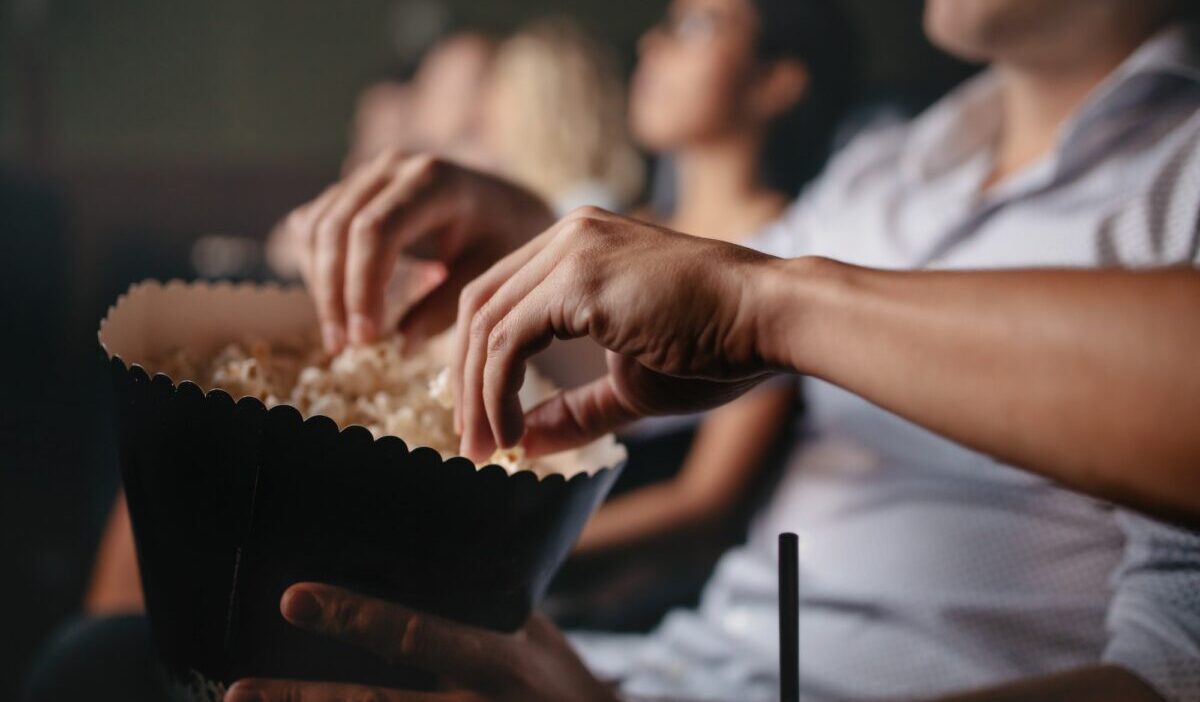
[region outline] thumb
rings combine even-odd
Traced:
[[[530,458],[581,446],[643,416],[625,401],[618,392],[612,374],[582,386],[559,392],[530,410],[525,417],[525,432],[522,444]]]

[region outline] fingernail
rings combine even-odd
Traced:
[[[310,593],[303,590],[289,590],[284,595],[281,605],[281,612],[286,619],[294,624],[301,625],[311,624],[319,619],[322,610],[319,601]]]
[[[349,330],[350,338],[353,343],[360,344],[368,343],[375,340],[377,333],[375,323],[367,316],[359,313],[355,313],[350,316]]]
[[[224,702],[264,702],[265,698],[263,694],[252,685],[242,682],[237,682],[225,693]]]
[[[341,326],[331,322],[322,325],[322,334],[324,346],[329,353],[336,353],[340,351],[345,343],[345,337],[344,332]]]

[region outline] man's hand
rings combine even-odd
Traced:
[[[384,291],[401,253],[407,251],[445,263],[446,279],[408,313],[401,323],[402,331],[414,337],[431,334],[452,324],[459,291],[466,282],[550,224],[553,218],[543,202],[515,185],[427,156],[405,157],[390,151],[370,161],[288,216],[286,239],[294,246],[303,276],[315,300],[325,346],[330,353],[340,350],[347,342],[362,343],[373,341],[382,331]]]
[[[457,332],[451,359],[451,378],[456,398],[456,426],[463,435],[462,454],[479,461],[497,446],[511,446],[525,437],[525,448],[534,456],[584,443],[638,417],[706,409],[734,399],[777,368],[758,343],[761,315],[770,307],[760,295],[765,275],[778,260],[734,245],[692,237],[588,207],[572,213],[468,285],[460,297]],[[517,398],[527,359],[557,338],[589,336],[609,351],[609,375],[586,386],[560,393],[524,416]]]
[[[306,583],[292,586],[283,595],[280,608],[285,618],[296,626],[342,639],[384,659],[434,672],[443,678],[447,689],[433,693],[380,689],[342,683],[253,679],[239,681],[226,692],[225,702],[343,702],[347,700],[376,700],[380,702],[546,702],[566,700],[585,702],[616,702],[613,691],[590,674],[552,623],[536,613],[518,633],[506,634],[466,626],[332,586]]]

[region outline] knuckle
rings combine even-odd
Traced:
[[[579,220],[600,219],[605,213],[604,209],[591,205],[584,205],[575,208],[568,213],[567,218],[573,220]]]
[[[569,280],[574,281],[581,281],[590,270],[588,259],[586,252],[576,248],[571,250],[564,254],[560,264]]]
[[[590,328],[590,326],[596,319],[596,309],[593,305],[585,303],[579,306],[576,312],[576,318],[578,323],[584,328]]]
[[[372,213],[365,212],[354,216],[350,223],[350,230],[352,235],[358,237],[368,236],[374,234],[377,230],[378,218]]]
[[[441,161],[436,155],[429,153],[423,153],[410,157],[406,166],[414,178],[422,179],[433,176],[441,166]]]
[[[385,163],[394,165],[403,159],[404,153],[400,147],[393,145],[389,145],[381,151],[381,161]]]
[[[343,634],[356,631],[359,620],[360,607],[353,599],[338,597],[330,603],[328,619],[329,627],[334,634]]]
[[[398,657],[407,660],[418,654],[422,648],[427,622],[422,615],[413,613],[403,623],[403,629],[400,633],[399,642],[397,649]],[[395,663],[400,661],[392,661]]]
[[[460,293],[459,304],[460,318],[464,318],[482,305],[482,287],[477,279],[464,287]]]
[[[470,323],[469,332],[470,338],[473,343],[486,343],[490,335],[491,329],[491,321],[486,309],[481,309],[475,314]]]
[[[588,330],[589,333],[604,336],[608,330],[607,320],[600,310],[594,304],[588,303],[580,306],[576,312],[576,323],[580,329]]]
[[[497,355],[503,352],[508,344],[509,334],[505,324],[502,322],[493,327],[488,335],[487,342],[487,352],[489,356]]]
[[[295,232],[306,228],[308,221],[307,213],[304,208],[298,208],[289,213],[285,221],[285,227],[289,230]]]
[[[579,240],[585,240],[593,238],[601,234],[604,228],[604,223],[600,220],[593,217],[586,217],[575,220],[568,229],[567,233],[571,238]]]
[[[316,230],[316,234],[318,241],[324,244],[331,244],[335,242],[338,236],[341,225],[340,217],[331,214],[323,218],[317,225]]]

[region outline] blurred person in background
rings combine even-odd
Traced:
[[[418,152],[420,141],[417,134],[415,114],[419,93],[410,81],[386,79],[374,82],[361,91],[357,100],[349,134],[349,147],[342,166],[343,173],[348,173],[381,153],[390,149],[406,152]]]
[[[435,43],[423,56],[409,80],[386,79],[373,82],[360,92],[350,126],[347,153],[342,164],[343,176],[384,152],[431,153],[480,170],[494,170],[494,159],[483,143],[482,133],[484,100],[488,90],[497,42],[489,36],[475,30],[460,30],[449,34]],[[285,227],[277,226],[269,235],[265,253],[267,264],[275,275],[286,280],[295,280],[301,277],[294,251],[296,246],[287,240]]]
[[[513,636],[497,636],[312,585],[298,585],[280,604],[289,619],[443,673],[453,685],[504,699],[555,699],[566,688],[612,698],[590,675],[615,681],[627,695],[675,699],[774,700],[779,692],[775,544],[780,530],[801,536],[801,668],[805,694],[818,699],[921,699],[974,687],[995,687],[969,699],[1086,699],[1191,701],[1200,698],[1200,534],[1150,515],[1195,516],[1194,439],[1182,423],[1141,392],[1145,385],[1183,413],[1193,410],[1195,394],[1174,388],[1180,349],[1149,342],[1139,355],[1139,331],[1096,348],[1072,320],[1083,310],[1044,317],[1046,308],[1080,299],[1034,274],[892,273],[893,269],[1132,268],[1200,265],[1200,68],[1193,3],[1173,0],[927,0],[925,31],[941,48],[991,66],[911,121],[858,135],[754,245],[786,259],[754,265],[755,252],[598,211],[577,212],[556,224],[528,193],[426,159],[373,164],[294,213],[293,224],[308,234],[310,256],[348,245],[347,266],[308,279],[325,323],[348,328],[351,342],[370,341],[381,290],[370,281],[391,259],[359,248],[435,236],[449,265],[478,247],[536,239],[464,289],[439,287],[401,325],[401,331],[435,328],[457,311],[463,375],[456,377],[465,456],[487,455],[493,442],[519,439],[522,418],[502,392],[536,342],[589,333],[610,344],[612,376],[555,398],[531,416],[526,446],[532,452],[642,414],[691,407],[681,392],[708,387],[661,374],[712,378],[689,362],[711,346],[759,367],[748,339],[722,337],[721,328],[743,324],[741,263],[762,275],[781,266],[798,273],[763,289],[770,299],[807,295],[817,306],[763,317],[803,348],[807,328],[827,365],[804,382],[810,429],[745,544],[723,557],[696,610],[672,612],[650,636],[575,635],[572,642],[591,674],[542,617]],[[325,699],[363,691],[331,685],[258,681],[236,686],[228,699]],[[1195,295],[1176,296],[1167,317],[1129,316],[1120,289],[1088,320],[1105,330],[1104,315],[1166,330]],[[318,239],[314,231],[387,221],[366,238]],[[395,192],[411,178],[425,184],[416,200],[382,195],[354,207],[366,188]],[[1107,382],[1125,387],[1144,411],[1104,405]],[[1092,407],[1076,413],[1054,404],[1065,384]],[[1097,369],[1094,354],[1122,356],[1121,371]],[[970,441],[966,424],[996,428],[989,441]],[[849,326],[858,333],[821,346],[822,334]],[[688,338],[661,336],[658,317]],[[329,607],[355,616],[328,620]]]
[[[676,170],[676,206],[662,218],[647,210],[637,213],[680,232],[740,243],[777,218],[826,159],[835,129],[855,91],[856,46],[848,21],[835,4],[821,0],[677,0],[670,4],[665,18],[642,36],[630,93],[629,124],[637,144],[658,157],[669,157]],[[794,383],[784,379],[706,415],[644,420],[621,436],[630,448],[630,463],[610,499],[589,522],[559,586],[576,597],[553,597],[548,607],[562,623],[603,628],[642,628],[653,624],[668,605],[694,601],[718,554],[741,539],[753,504],[769,483],[790,424],[797,393]]]
[[[476,168],[488,168],[492,162],[481,142],[481,113],[496,42],[480,32],[465,30],[452,33],[435,43],[423,57],[410,81],[379,80],[361,91],[350,126],[348,152],[342,164],[345,174],[385,152],[434,153]],[[123,496],[119,494],[102,533],[83,609],[87,616],[122,615],[141,611],[143,606],[132,534]],[[405,257],[399,261],[390,285],[391,317],[398,317],[406,306],[444,279],[444,266]],[[281,279],[294,280],[300,277],[295,243],[289,241],[285,226],[277,226],[268,237],[265,255],[272,272]],[[249,242],[240,238],[213,236],[200,238],[193,250],[193,258],[236,258]],[[228,277],[227,271],[210,277]]]
[[[438,155],[464,165],[487,170],[494,166],[482,145],[482,110],[491,74],[491,67],[495,57],[496,43],[490,36],[474,31],[459,31],[438,42],[422,60],[412,82],[416,95],[413,105],[412,126],[413,145],[417,150]]]
[[[904,418],[917,413],[934,429],[986,418],[1029,441],[1031,425],[1021,413],[1026,405],[1044,409],[1042,387],[1027,387],[1024,404],[1009,363],[1028,350],[988,302],[1033,325],[1036,338],[1057,352],[1081,340],[1040,316],[1039,294],[1062,300],[1034,278],[871,272],[824,301],[866,301],[849,316],[796,320],[796,325],[875,324],[860,328],[859,345],[825,349],[848,387],[872,386],[889,400],[876,405],[829,382],[812,380],[813,431],[747,543],[726,556],[697,611],[678,612],[648,637],[577,637],[575,642],[596,675],[619,680],[624,691],[679,699],[771,699],[777,694],[774,537],[783,528],[802,535],[805,693],[822,699],[911,698],[1029,678],[1016,694],[981,693],[971,699],[1196,699],[1200,606],[1196,605],[1200,536],[1059,486],[1055,478],[1122,505],[1171,502],[1160,473],[1137,463],[1143,448],[1064,422],[1078,452],[1090,441],[1122,449],[1130,465],[1108,460],[1103,477],[1067,458],[1032,465],[1040,475],[968,449]],[[994,64],[911,123],[858,137],[763,237],[760,246],[789,257],[825,256],[876,268],[981,268],[1197,265],[1200,64],[1193,29],[1176,23],[1191,5],[1172,0],[929,0],[925,16],[929,35],[956,54]],[[295,586],[281,603],[289,620],[443,673],[457,689],[442,696],[560,699],[584,690],[594,699],[611,698],[569,650],[566,640],[538,616],[514,636],[449,624],[326,588]],[[439,239],[451,267],[465,253],[503,242],[498,256],[552,223],[533,197],[493,179],[428,160],[381,162],[357,173],[297,212],[292,224],[307,232],[310,246],[366,242],[315,238],[318,228],[344,229],[357,215],[399,217],[375,233],[387,243],[456,230],[456,237]],[[757,258],[730,244],[698,241],[628,218],[583,211],[558,225],[574,263],[608,264],[648,240],[662,248],[642,251],[656,278],[641,268],[635,278],[668,287],[676,281],[661,271],[694,272],[698,266],[709,283],[721,264]],[[369,341],[377,328],[379,286],[364,283],[390,256],[352,256],[350,267],[308,280],[327,324],[349,328],[350,341]],[[231,690],[228,699],[403,698],[403,695],[315,683],[250,681]],[[592,421],[622,415],[612,380],[556,399],[543,416]],[[422,195],[400,208],[390,193],[345,211],[364,188],[423,179]],[[462,297],[464,330],[515,260],[511,258]],[[457,295],[454,285],[436,289],[401,329],[433,328],[432,314]],[[476,392],[462,398],[471,401],[464,452],[477,456],[485,446]],[[1031,456],[1029,446],[986,443],[1011,460]],[[890,414],[884,407],[940,406],[937,422],[926,412]],[[1003,295],[985,294],[972,283],[1004,278]],[[1154,375],[1134,362],[1123,388]],[[820,275],[791,280],[797,290],[829,281]],[[602,292],[624,272],[610,267],[597,283]],[[914,297],[902,281],[935,281]],[[625,356],[614,369],[637,370],[635,356]],[[1038,364],[1039,378],[1052,385],[1057,374]],[[1053,432],[1037,433],[1043,449],[1054,444]],[[1026,282],[1039,292],[1013,296]],[[696,252],[722,255],[716,264]],[[1144,503],[1146,484],[1157,498]]]
[[[642,159],[630,142],[625,125],[624,87],[611,54],[584,33],[575,21],[562,17],[533,22],[502,43],[497,51],[483,121],[484,142],[498,172],[531,189],[562,215],[578,206],[591,205],[624,212],[641,195],[644,173]]]

